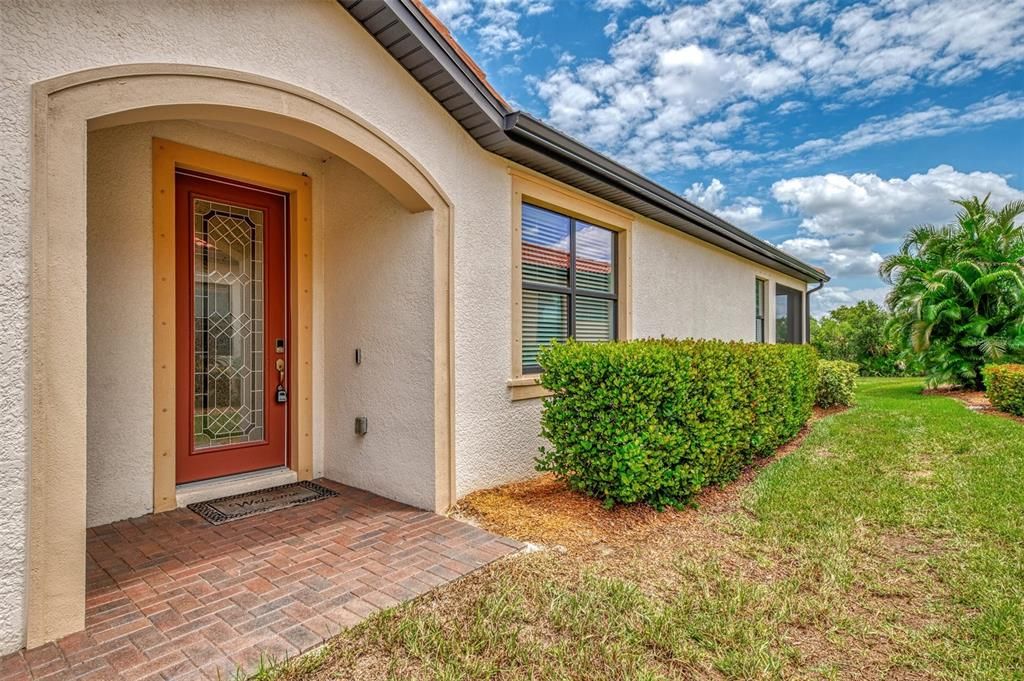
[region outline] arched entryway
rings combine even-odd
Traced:
[[[87,325],[87,144],[89,132],[152,121],[185,120],[217,121],[272,131],[320,148],[371,178],[410,214],[431,214],[432,320],[433,508],[445,509],[451,501],[453,484],[452,399],[451,205],[427,172],[382,133],[333,102],[297,88],[257,76],[218,69],[177,65],[134,65],[81,72],[37,84],[34,89],[34,126],[31,313],[31,478],[29,494],[27,639],[30,647],[80,629],[84,622],[88,380]],[[179,168],[223,173],[223,166],[204,167],[208,157],[154,143],[153,248],[153,508],[157,511],[171,507],[174,477],[166,475],[174,424],[173,349],[165,339],[174,322],[163,297],[169,295],[160,261],[174,250],[160,240],[167,226],[159,180]],[[309,299],[315,282],[303,278],[302,258],[311,258],[313,244],[297,232],[293,257],[299,277],[293,287],[292,314],[298,336],[299,396],[311,395],[311,358],[300,337],[313,327]],[[292,434],[298,437],[293,463],[300,477],[310,477],[308,444],[301,443],[312,422],[312,410],[306,406],[293,412]],[[310,209],[304,207],[302,179],[262,177],[291,198],[297,228]],[[251,167],[239,167],[235,179],[249,182]]]

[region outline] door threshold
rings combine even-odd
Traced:
[[[296,482],[298,473],[288,467],[279,467],[263,470],[243,473],[200,481],[176,485],[176,504],[179,509],[190,504],[245,493]]]

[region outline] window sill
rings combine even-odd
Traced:
[[[509,379],[507,385],[511,393],[511,400],[516,401],[541,398],[550,395],[551,392],[539,384],[540,375],[536,374],[517,378]]]

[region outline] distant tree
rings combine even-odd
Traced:
[[[951,384],[982,388],[981,368],[987,363],[1024,360],[1024,227],[1014,222],[1024,211],[1024,201],[1011,202],[997,212],[988,205],[988,199],[972,198],[953,202],[961,207],[955,224],[939,227],[927,225],[914,228],[905,238],[898,252],[886,258],[880,268],[881,277],[893,287],[886,300],[894,315],[892,327],[915,357],[921,361],[930,385]]]
[[[823,359],[848,361],[858,364],[862,375],[878,375],[885,376],[902,374],[906,367],[900,360],[898,343],[889,332],[891,315],[879,305],[871,301],[861,301],[855,305],[836,308],[820,320],[812,321],[811,341]]]

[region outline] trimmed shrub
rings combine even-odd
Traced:
[[[771,454],[778,446],[795,436],[811,414],[817,387],[817,355],[810,346],[664,339],[591,344],[571,341],[545,346],[538,359],[544,370],[540,383],[553,392],[543,403],[542,434],[552,446],[541,448],[536,464],[538,471],[551,471],[571,488],[602,500],[608,508],[618,503],[645,502],[658,509],[684,506],[703,487],[732,480],[756,457]]]
[[[859,368],[857,364],[840,360],[823,360],[818,363],[819,376],[817,388],[816,405],[825,408],[836,406],[849,406],[853,404],[854,396],[855,382],[859,372]]]
[[[1024,365],[1018,364],[1004,364],[1002,365],[990,365],[984,368],[983,373],[987,396],[994,407],[1002,411],[1019,416],[1024,416]]]

